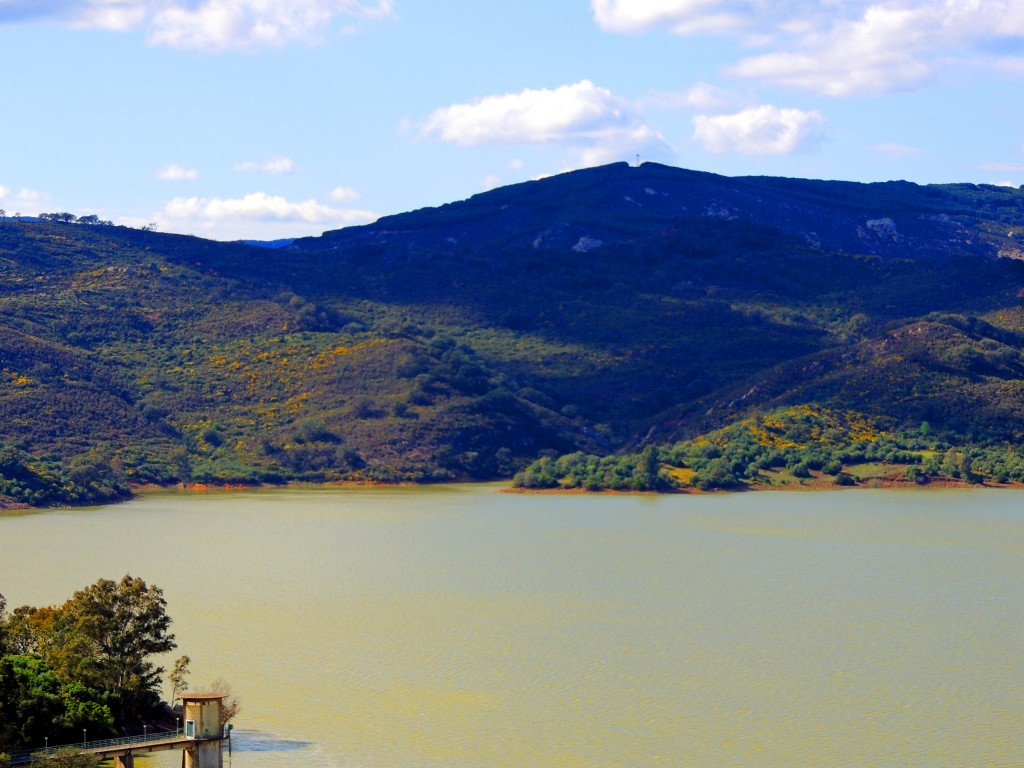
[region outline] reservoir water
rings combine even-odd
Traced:
[[[163,588],[180,648],[193,659],[192,690],[223,676],[242,702],[231,758],[233,768],[301,765],[328,768],[581,768],[596,766],[951,768],[1024,766],[1024,492],[1010,490],[777,493],[695,496],[542,496],[498,493],[493,485],[361,490],[320,488],[223,492],[156,492],[119,506],[0,515],[0,589],[10,606],[57,604],[100,577],[138,576]],[[148,765],[177,767],[181,755],[166,752]]]

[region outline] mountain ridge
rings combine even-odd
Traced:
[[[803,236],[809,244],[830,249],[891,251],[904,237],[929,236],[947,241],[957,233],[955,217],[977,218],[977,204],[967,204],[979,197],[1011,221],[1017,221],[1024,210],[1024,194],[1020,189],[970,184],[920,185],[904,181],[863,183],[759,176],[730,177],[650,163],[638,167],[618,163],[507,186],[475,195],[465,200],[384,217],[373,223],[326,232],[318,238],[299,238],[294,245],[300,250],[325,250],[360,240],[380,242],[409,231],[442,229],[444,241],[457,246],[459,237],[451,235],[452,228],[486,217],[489,232],[498,232],[502,245],[544,245],[541,231],[516,229],[515,211],[507,214],[509,208],[543,211],[545,215],[571,220],[576,228],[588,226],[613,234],[640,234],[648,232],[651,222],[666,225],[697,216],[730,220],[739,217]],[[617,217],[612,226],[601,214],[623,200],[635,209],[633,219]],[[820,215],[822,210],[842,203],[850,213],[840,221]],[[573,204],[574,193],[585,189],[589,205],[598,197],[600,204],[585,211]],[[868,221],[881,222],[899,217],[908,234],[890,230],[884,223],[868,228]]]
[[[41,503],[66,502],[83,483],[122,494],[128,483],[332,481],[424,481],[507,478],[540,456],[581,451],[606,454],[695,437],[767,410],[804,404],[858,412],[892,426],[921,423],[973,440],[1020,440],[1024,433],[1020,396],[1024,379],[1024,190],[961,184],[860,183],[722,176],[647,163],[637,168],[620,163],[524,183],[271,248],[99,225],[87,227],[52,221],[0,221],[0,441],[16,479],[0,479],[0,493]],[[50,485],[29,470],[45,458]]]

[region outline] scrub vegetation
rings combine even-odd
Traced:
[[[918,459],[894,464],[938,480],[949,449],[970,458],[966,479],[1017,479],[1016,449],[1024,435],[1024,191],[972,185],[863,184],[764,178],[728,178],[650,164],[635,169],[620,163],[495,190],[461,202],[396,216],[270,249],[119,227],[88,219],[0,220],[0,495],[7,506],[96,503],[126,498],[134,485],[186,483],[429,482],[520,477],[521,485],[602,488],[736,487],[774,482],[785,474],[868,482],[855,468],[877,462],[867,449],[878,444]],[[760,445],[751,426],[797,419],[793,413],[870,425],[870,446],[850,431],[845,445],[792,440],[794,446]]]

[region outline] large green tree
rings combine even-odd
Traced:
[[[166,611],[166,601],[160,588],[148,585],[141,579],[126,575],[119,582],[103,579],[76,593],[60,610],[60,624],[76,651],[86,651],[87,655],[80,662],[77,674],[72,670],[71,678],[78,677],[84,684],[92,684],[115,695],[121,703],[123,717],[132,718],[159,699],[159,687],[164,669],[151,662],[151,656],[173,650],[176,646],[174,635],[169,632],[171,620]]]

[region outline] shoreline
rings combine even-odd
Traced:
[[[321,483],[305,481],[289,481],[282,483],[229,483],[225,484],[203,483],[179,483],[167,486],[155,485],[131,485],[133,493],[175,489],[192,492],[247,490],[264,488],[317,487],[358,488],[362,489],[431,486],[454,484],[483,485],[507,482],[509,486],[497,489],[498,493],[595,495],[599,494],[626,495],[646,494],[659,495],[696,495],[757,492],[815,492],[896,489],[946,490],[997,489],[1024,489],[1024,482],[1014,481],[999,483],[988,481],[976,483],[944,477],[930,479],[926,484],[900,477],[878,478],[874,477],[859,481],[853,485],[838,485],[831,480],[817,477],[807,481],[766,484],[752,484],[739,487],[705,490],[694,487],[677,487],[661,491],[608,489],[590,490],[578,487],[540,488],[517,488],[511,484],[512,479],[449,481],[434,483],[367,481],[330,481]]]
[[[816,478],[806,482],[792,482],[772,484],[753,484],[740,487],[706,490],[690,487],[677,487],[660,491],[606,489],[592,490],[576,487],[540,488],[518,488],[511,485],[511,480],[489,481],[450,481],[443,483],[419,483],[406,481],[393,483],[378,481],[331,481],[322,483],[294,481],[277,484],[260,483],[244,484],[179,483],[168,485],[142,484],[129,486],[132,496],[116,501],[80,505],[89,506],[111,503],[123,503],[148,492],[177,491],[192,493],[245,491],[269,488],[306,487],[325,487],[359,489],[383,489],[454,484],[484,485],[508,482],[507,486],[495,489],[497,493],[536,495],[713,495],[741,493],[780,492],[806,493],[867,490],[1024,490],[1024,482],[1014,481],[1003,483],[986,482],[974,483],[948,478],[935,478],[926,483],[920,483],[900,477],[863,479],[854,485],[838,485],[830,480]],[[69,506],[37,507],[8,498],[0,497],[0,512],[12,512],[61,508],[73,508]]]
[[[1014,481],[1003,483],[986,482],[976,483],[947,478],[936,478],[924,484],[902,478],[871,478],[852,485],[839,485],[831,481],[816,479],[811,481],[775,484],[753,484],[740,487],[704,490],[694,487],[681,487],[658,491],[643,491],[608,489],[591,490],[577,487],[545,488],[520,488],[512,487],[501,489],[499,493],[575,495],[710,495],[770,492],[792,492],[796,493],[871,490],[973,490],[977,489],[1000,490],[1024,490],[1024,482]]]

